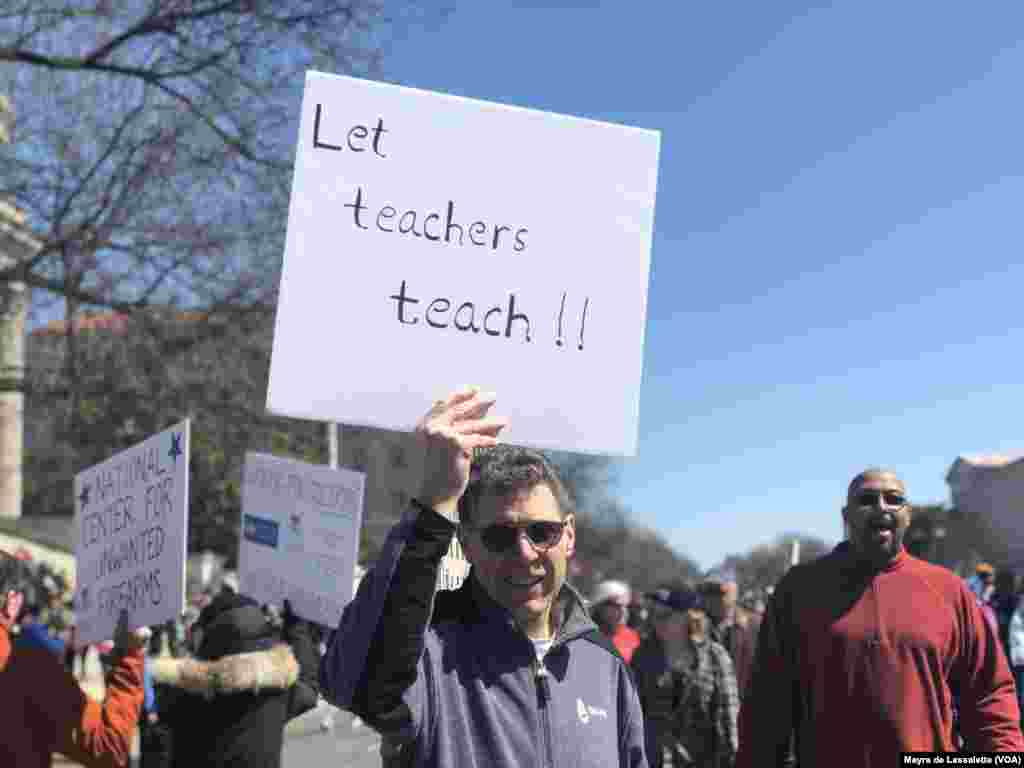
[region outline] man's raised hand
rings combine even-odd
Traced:
[[[498,435],[507,424],[506,420],[487,416],[496,401],[495,393],[484,393],[475,387],[450,394],[445,400],[437,400],[417,425],[416,432],[425,447],[424,463],[425,473],[419,501],[452,520],[457,520],[457,505],[468,484],[473,450],[496,445]]]

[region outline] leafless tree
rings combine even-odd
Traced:
[[[223,327],[218,335],[203,331],[203,318],[193,313],[172,313],[141,310],[130,316],[104,315],[104,323],[77,331],[81,362],[72,400],[65,374],[63,334],[58,327],[51,336],[42,328],[29,337],[26,417],[25,514],[71,515],[73,499],[72,478],[82,467],[92,465],[187,417],[192,420],[190,499],[190,543],[192,550],[213,549],[233,561],[236,552],[240,506],[241,470],[246,450],[275,453],[315,463],[324,462],[325,447],[318,424],[270,416],[263,407],[273,322],[241,324],[218,321]],[[70,418],[72,408],[78,408],[77,418]],[[161,325],[159,335],[150,326]]]
[[[68,419],[57,434],[67,453],[65,469],[76,471],[90,462],[92,447],[105,445],[88,413],[97,401],[87,382],[96,376],[96,358],[77,329],[86,312],[111,309],[134,316],[133,333],[150,333],[149,345],[135,338],[131,350],[160,352],[151,364],[177,370],[191,345],[269,325],[275,305],[304,72],[311,67],[341,74],[374,75],[393,28],[415,9],[409,0],[83,0],[9,0],[0,7],[0,89],[14,106],[13,143],[0,153],[0,197],[20,209],[43,246],[30,260],[0,265],[0,285],[21,280],[33,289],[33,322],[65,316],[64,348],[36,378],[32,397]],[[170,326],[149,308],[196,309],[187,334],[165,335]]]
[[[795,533],[783,533],[770,543],[758,546],[746,553],[729,555],[723,562],[722,566],[735,572],[741,589],[762,589],[776,584],[789,568],[793,542],[797,538],[800,542],[800,562],[809,562],[827,553],[830,548],[822,539]]]
[[[42,0],[12,0],[0,13],[0,90],[8,94],[17,112],[12,145],[0,157],[0,194],[22,210],[44,246],[32,260],[0,270],[0,282],[20,278],[37,290],[37,300],[64,299],[74,306],[112,308],[127,312],[152,304],[202,307],[212,318],[223,313],[265,312],[274,306],[304,72],[309,68],[356,74],[374,73],[391,22],[381,0]]]

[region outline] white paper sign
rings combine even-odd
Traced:
[[[332,628],[337,626],[343,608],[351,599],[358,553],[365,484],[364,473],[343,469],[337,469],[256,453],[247,453],[244,467],[239,555],[239,578],[241,592],[261,602],[280,606],[288,598],[294,611],[303,618]]]
[[[500,413],[512,420],[502,439],[541,448],[631,455],[635,453],[650,254],[660,133],[350,78],[310,72],[306,79],[268,390],[268,410],[290,416],[408,431],[433,400],[470,383],[498,392]]]
[[[437,589],[444,590],[457,590],[468,577],[471,566],[465,555],[458,537],[453,537],[448,550],[442,559],[440,569],[438,574]]]
[[[188,419],[80,473],[75,476],[76,586],[75,605],[78,643],[91,644],[112,639],[121,610],[128,610],[130,627],[157,625],[179,617],[185,606],[185,569],[187,542],[190,424]]]

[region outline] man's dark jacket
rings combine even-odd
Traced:
[[[553,608],[561,617],[552,647],[540,662],[531,643],[506,610],[489,597],[472,574],[458,590],[435,593],[439,564],[454,534],[454,525],[431,510],[423,510],[394,528],[377,563],[361,583],[357,598],[347,606],[320,668],[324,693],[337,705],[357,713],[385,735],[385,743],[406,743],[401,764],[429,768],[544,766],[548,768],[647,768],[644,750],[642,713],[636,689],[624,660],[590,618],[578,594],[565,584]]]

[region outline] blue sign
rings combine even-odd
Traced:
[[[246,540],[277,549],[279,537],[279,524],[275,521],[257,517],[245,514],[243,524],[243,535]]]

